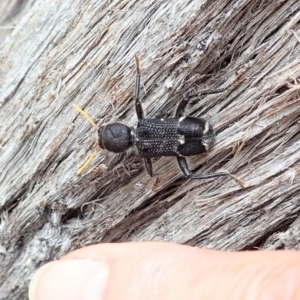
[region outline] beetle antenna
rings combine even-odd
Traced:
[[[87,160],[80,168],[77,172],[78,177],[80,174],[81,176],[81,174],[88,166],[94,158],[101,148],[98,146],[97,146],[93,153],[90,156]]]
[[[73,105],[74,109],[75,109],[80,113],[89,121],[92,126],[98,130],[99,128],[99,127],[86,112],[79,107],[78,105],[74,104]]]

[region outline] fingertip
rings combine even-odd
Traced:
[[[287,300],[300,299],[300,253],[293,251],[269,252],[227,252],[207,250],[167,243],[149,242],[142,243],[104,244],[91,246],[74,251],[58,261],[46,265],[36,272],[32,280],[29,291],[30,300],[95,299],[99,300],[104,299],[124,300],[141,299],[145,300],[152,299],[240,299],[273,299],[283,299]]]
[[[29,300],[36,300],[36,298],[35,294],[38,283],[42,275],[50,265],[54,263],[55,262],[52,262],[48,263],[39,268],[33,275],[30,281],[28,292],[28,296]]]
[[[67,299],[78,300],[86,299],[93,300],[100,300],[104,299],[108,275],[108,265],[103,261],[98,261],[90,259],[70,259],[66,260],[62,260],[49,263],[40,268],[34,275],[30,283],[28,295],[30,300],[63,300]]]

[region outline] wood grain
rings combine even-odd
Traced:
[[[30,275],[41,265],[79,247],[93,243],[106,242],[161,240],[223,250],[299,248],[300,136],[300,4],[299,0],[273,1],[252,0],[228,1],[169,1],[97,0],[75,1],[41,0],[13,1],[3,0],[0,5],[0,39],[0,299],[25,299]],[[134,55],[138,53],[142,58],[142,103],[147,116],[171,117],[184,92],[223,87],[234,80],[237,71],[245,77],[227,92],[202,98],[188,107],[187,114],[208,118],[218,133],[217,143],[210,153],[189,159],[189,165],[195,172],[205,174],[224,169],[236,174],[246,182],[246,189],[242,188],[229,178],[192,181],[183,178],[174,158],[159,158],[154,163],[155,179],[148,176],[139,157],[130,152],[124,164],[109,172],[96,167],[112,158],[111,153],[101,151],[88,169],[79,178],[75,173],[97,145],[97,132],[71,105],[75,103],[84,108],[99,125],[114,121],[134,126],[137,122],[133,105],[133,94],[135,75]]]

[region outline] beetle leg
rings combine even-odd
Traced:
[[[186,107],[188,103],[188,102],[199,99],[202,95],[206,95],[215,94],[221,93],[226,91],[236,84],[237,82],[243,78],[243,74],[238,74],[232,83],[225,87],[224,88],[214,89],[203,90],[196,94],[188,95],[190,94],[184,94],[182,99],[179,103],[176,110],[175,117],[175,118],[179,118],[183,116],[184,110]]]
[[[124,152],[118,153],[120,154],[115,155],[109,163],[107,169],[107,170],[111,170],[123,160],[126,154],[125,150]]]
[[[135,107],[138,120],[140,120],[144,118],[144,114],[142,106],[140,100],[140,80],[141,76],[140,63],[140,57],[137,55],[135,55],[136,65],[136,70],[137,74],[136,74],[135,93]]]
[[[206,95],[213,94],[221,93],[227,90],[228,87],[225,88],[212,90],[205,90],[201,91],[197,94],[187,95],[189,94],[184,94],[182,99],[179,103],[176,110],[175,117],[175,118],[179,118],[183,116],[184,111],[188,103],[189,102],[193,100],[199,99],[202,95]]]
[[[177,156],[177,160],[180,168],[182,172],[183,172],[185,176],[191,179],[204,179],[216,177],[228,175],[229,174],[224,172],[210,174],[204,175],[199,174],[199,175],[194,174],[189,170],[187,162],[185,158],[186,157],[183,157]]]
[[[145,167],[147,171],[151,178],[152,176],[153,178],[153,172],[151,158],[144,158],[144,161]]]
[[[175,118],[179,118],[183,116],[184,111],[189,101],[188,96],[185,94],[184,94],[182,99],[179,103],[176,110],[175,114]]]

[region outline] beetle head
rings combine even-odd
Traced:
[[[115,153],[119,153],[125,151],[130,147],[132,146],[131,131],[131,129],[127,126],[123,124],[119,123],[113,123],[111,124],[105,125],[100,127],[98,131],[99,139],[99,146],[103,149],[107,149],[107,150]]]

